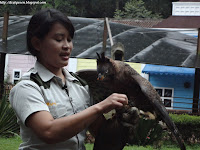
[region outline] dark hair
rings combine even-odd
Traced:
[[[42,9],[34,15],[32,17],[29,23],[27,30],[27,37],[26,35],[27,41],[27,47],[29,51],[33,56],[37,56],[37,52],[33,46],[31,42],[31,40],[34,36],[38,38],[39,39],[43,39],[48,33],[51,29],[54,24],[56,23],[60,23],[67,29],[69,33],[71,38],[73,38],[75,30],[73,25],[67,16],[66,16],[61,12],[57,10],[53,9]]]

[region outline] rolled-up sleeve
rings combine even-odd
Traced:
[[[9,96],[9,100],[19,120],[25,125],[25,122],[28,117],[32,114],[39,111],[49,111],[49,109],[47,105],[44,100],[44,98],[41,92],[40,88],[37,84],[32,81],[26,80],[22,80],[14,87],[12,89]]]

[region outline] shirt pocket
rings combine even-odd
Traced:
[[[56,106],[50,106],[49,108],[50,112],[54,119],[60,118],[66,116],[70,114],[70,112],[69,108],[65,108],[67,107],[63,105],[58,105]]]
[[[62,105],[58,105],[57,108],[56,114],[57,118],[59,118],[69,115],[68,111],[69,111],[66,107]]]
[[[78,99],[74,99],[73,103],[74,103],[76,113],[80,112],[84,110],[90,106],[89,101],[89,99],[85,99],[81,98],[83,99],[80,98]]]
[[[58,117],[56,111],[57,107],[56,109],[56,106],[48,106],[51,114],[54,119],[56,119]],[[48,104],[47,103],[47,105],[48,105]]]
[[[47,105],[50,111],[50,112],[54,119],[59,118],[63,116],[67,113],[67,111],[66,107],[61,104],[58,102],[53,101],[50,101],[46,102]]]

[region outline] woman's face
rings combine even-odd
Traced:
[[[68,65],[70,55],[73,48],[73,45],[72,40],[68,31],[63,25],[59,23],[55,23],[52,27],[49,33],[46,35],[44,39],[40,40],[39,41],[39,48],[37,49],[39,52],[37,56],[40,63],[42,64],[48,69],[52,72],[53,72],[60,69],[65,66]]]

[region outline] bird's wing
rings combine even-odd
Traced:
[[[159,94],[157,92],[148,80],[139,75],[133,75],[132,77],[136,83],[137,84],[140,86],[141,91],[145,96],[148,100],[152,107],[156,113],[161,119],[161,120],[165,122],[169,129],[171,130],[175,137],[178,143],[181,148],[181,150],[185,150],[185,146],[183,142],[182,138],[177,128],[174,123],[169,116],[169,115],[164,105],[161,101]]]
[[[98,80],[97,79],[97,70],[95,69],[85,69],[83,70],[77,71],[76,74],[81,78],[86,81],[90,89],[91,95],[92,95],[94,104],[95,104],[103,100],[113,93],[114,92],[110,89],[109,89],[107,84],[102,82]]]
[[[131,77],[135,84],[139,86],[139,88],[144,96],[145,97],[140,97],[148,100],[147,106],[148,105],[150,104],[152,106],[151,108],[155,110],[156,114],[165,122],[168,127],[172,132],[177,140],[177,141],[181,148],[181,150],[185,150],[185,146],[182,139],[181,135],[180,135],[178,130],[173,122],[169,116],[167,111],[165,107],[162,102],[161,103],[160,97],[157,92],[153,87],[150,82],[138,74],[135,74],[131,76]],[[97,72],[96,70],[92,70],[88,69],[90,70],[81,70],[77,72],[78,76],[85,80],[88,84],[90,89],[90,91],[93,97],[94,103],[97,103],[103,100],[111,94],[113,93],[113,91],[107,87],[111,87],[107,85],[110,84],[105,82],[99,81],[97,79]],[[142,98],[137,100],[141,100],[142,102]],[[147,103],[145,103],[141,105],[145,105]],[[131,82],[131,78],[130,80],[129,84]]]

